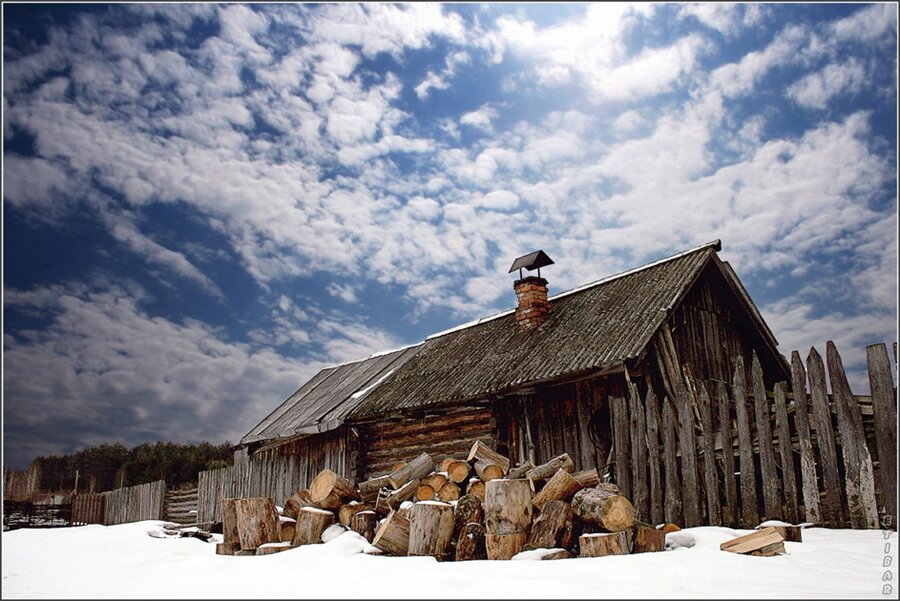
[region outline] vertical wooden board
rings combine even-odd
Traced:
[[[831,416],[831,410],[827,396],[824,364],[817,350],[812,346],[807,359],[807,366],[814,425],[816,432],[816,442],[819,449],[824,483],[824,499],[820,499],[826,525],[833,527],[842,527],[846,520],[844,511],[843,488],[840,481],[836,448]]]
[[[647,429],[648,462],[650,471],[650,480],[649,484],[650,494],[650,521],[655,524],[662,522],[665,518],[663,507],[663,494],[664,484],[662,478],[660,460],[660,443],[659,432],[660,422],[658,401],[651,386],[648,390],[645,399],[645,414]]]
[[[583,381],[575,383],[575,406],[577,425],[578,449],[575,458],[576,470],[582,470],[597,467],[593,459],[593,444],[590,437],[589,427],[591,411],[590,402],[590,392],[587,384]]]
[[[878,514],[875,496],[874,470],[866,443],[859,406],[850,389],[840,356],[833,342],[829,340],[826,344],[829,375],[840,428],[844,463],[849,516],[853,528],[879,528]]]
[[[683,524],[682,488],[677,468],[677,418],[673,403],[667,399],[663,400],[663,422],[665,485],[665,522],[677,524]]]
[[[723,481],[725,496],[725,506],[723,510],[723,520],[726,525],[734,527],[738,524],[739,509],[738,504],[737,485],[735,477],[734,448],[733,444],[730,403],[724,383],[720,381],[717,385],[717,396],[719,403],[719,424],[723,455]]]
[[[610,404],[615,452],[615,465],[616,483],[624,497],[631,498],[629,438],[628,434],[630,425],[626,399],[619,397],[610,397]],[[549,460],[545,458],[542,462]]]
[[[785,382],[775,383],[774,392],[774,399],[779,455],[781,461],[783,486],[785,506],[785,519],[792,524],[799,524],[799,518],[796,483],[790,429],[786,405]]]
[[[679,448],[681,456],[681,466],[684,512],[684,526],[689,527],[702,525],[702,518],[699,500],[699,484],[697,462],[696,440],[694,430],[694,421],[693,404],[688,390],[682,379],[677,382],[679,434]]]
[[[866,347],[869,382],[873,405],[873,416],[875,428],[875,435],[879,461],[877,476],[885,515],[889,517],[896,528],[897,482],[897,402],[886,345],[882,344],[870,345]]]
[[[791,357],[792,386],[795,421],[800,452],[801,473],[800,474],[801,488],[805,513],[804,518],[806,522],[819,523],[822,518],[819,503],[818,482],[815,457],[811,438],[808,399],[806,388],[806,373],[801,357],[797,351],[793,351]]]
[[[770,422],[770,408],[766,393],[761,366],[755,350],[752,354],[751,376],[756,417],[757,432],[765,514],[765,519],[783,519],[779,485],[779,480],[776,467],[773,441]]]
[[[631,426],[630,430],[631,446],[632,468],[633,503],[639,520],[647,520],[649,516],[649,496],[647,484],[647,461],[646,438],[646,427],[644,415],[644,408],[635,385],[629,383],[629,404],[631,415]]]
[[[751,431],[750,409],[746,396],[746,380],[743,357],[739,355],[735,359],[735,368],[733,376],[733,390],[738,433],[741,509],[741,525],[745,528],[754,528],[760,523],[757,505],[756,478],[753,456],[753,441]]]
[[[703,431],[703,469],[706,488],[707,516],[707,525],[722,525],[722,519],[718,484],[719,480],[716,466],[712,408],[710,399],[705,386],[701,386],[699,410],[701,415],[701,424]]]

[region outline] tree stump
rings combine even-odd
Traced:
[[[531,490],[528,479],[510,480],[502,479],[489,481],[485,486],[485,497],[483,505],[485,517],[485,523],[488,534],[501,535],[520,533],[527,533],[532,521],[532,507]]]
[[[656,552],[665,551],[665,534],[662,530],[655,528],[641,525],[637,525],[634,529],[632,548],[632,553]]]
[[[484,460],[492,464],[499,466],[504,474],[509,470],[509,459],[498,453],[480,441],[475,441],[466,460],[471,463],[480,460]]]
[[[335,523],[335,515],[330,511],[313,507],[305,507],[300,510],[295,528],[295,533],[292,543],[295,546],[311,544],[318,544],[322,543],[322,533],[330,526]]]
[[[338,520],[340,524],[349,527],[353,515],[362,511],[373,510],[374,505],[365,503],[351,502],[351,503],[342,505],[338,512]]]
[[[571,506],[566,502],[552,499],[544,504],[540,514],[531,527],[530,534],[525,547],[526,550],[542,548],[550,549],[557,548],[568,548],[571,542],[573,527],[573,518],[574,514]]]
[[[338,511],[341,505],[352,500],[361,500],[359,495],[348,480],[329,469],[324,469],[314,478],[309,488],[310,496],[316,507],[334,512]]]
[[[350,526],[351,530],[365,537],[368,542],[372,543],[378,526],[378,514],[373,511],[368,510],[359,512],[353,515],[351,519]]]
[[[411,480],[421,479],[430,474],[434,471],[434,463],[431,457],[428,453],[423,452],[413,460],[390,474],[388,480],[392,487],[396,489],[401,487]]]
[[[375,534],[373,539],[372,544],[388,554],[398,556],[406,556],[408,552],[408,548],[410,529],[410,521],[394,512],[391,512],[381,524]]]
[[[610,533],[594,533],[581,535],[579,539],[580,553],[580,557],[599,557],[611,555],[620,555],[629,554],[626,533],[622,531]]]
[[[274,503],[271,498],[262,497],[237,500],[235,507],[236,513],[238,534],[241,550],[255,549],[266,543],[280,542],[280,527],[278,514]]]
[[[572,502],[572,506],[576,514],[584,521],[603,528],[611,532],[624,531],[634,525],[635,517],[634,507],[628,499],[611,490],[598,487],[581,490],[574,495]]]
[[[525,473],[525,477],[535,482],[539,481],[546,480],[552,477],[561,469],[567,472],[572,472],[574,469],[574,463],[567,453],[563,454],[545,463],[535,467]]]
[[[493,534],[487,533],[485,537],[485,543],[488,560],[508,560],[523,550],[529,536],[524,532],[509,534]]]
[[[454,525],[453,538],[458,539],[466,524],[471,523],[483,524],[484,520],[483,502],[480,497],[473,495],[464,495],[457,502],[454,513]]]
[[[482,560],[487,558],[486,545],[485,541],[486,535],[485,527],[481,524],[473,522],[469,522],[461,529],[456,544],[455,557],[455,561]]]
[[[458,485],[454,482],[448,480],[437,492],[437,496],[440,501],[447,502],[459,499],[460,495],[460,490]]]
[[[571,474],[563,468],[559,468],[549,481],[547,481],[543,488],[532,500],[533,505],[540,510],[547,501],[564,501],[568,503],[576,493],[583,488]]]
[[[452,505],[433,501],[427,501],[414,504],[409,513],[409,521],[408,556],[432,556],[439,560],[443,560],[449,549],[452,538],[454,518]]]
[[[296,492],[285,501],[283,509],[283,515],[296,519],[300,509],[307,506],[315,506],[307,488]]]

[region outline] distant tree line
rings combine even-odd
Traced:
[[[232,465],[233,459],[232,445],[228,442],[216,446],[206,442],[199,444],[180,444],[168,442],[143,443],[130,449],[119,443],[105,443],[79,450],[71,454],[36,457],[28,471],[36,474],[39,490],[46,492],[72,492],[75,488],[77,475],[79,492],[102,492],[124,487],[165,479],[168,488],[175,488],[197,482],[198,472]]]

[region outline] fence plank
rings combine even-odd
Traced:
[[[842,455],[844,460],[848,509],[852,528],[878,528],[878,515],[875,497],[874,470],[866,443],[859,407],[849,387],[839,354],[833,341],[828,340],[826,344],[826,353],[828,364],[828,371],[841,434]]]
[[[737,491],[735,475],[734,450],[731,423],[730,401],[728,397],[724,382],[717,382],[717,395],[719,402],[719,420],[723,454],[723,477],[726,503],[723,513],[723,518],[726,525],[734,527],[738,524],[738,508]]]
[[[778,477],[775,463],[773,442],[770,423],[770,410],[760,364],[755,349],[752,354],[751,375],[757,427],[757,437],[759,452],[765,515],[766,519],[780,519],[784,518],[781,504]]]
[[[897,513],[897,442],[896,438],[897,410],[897,400],[891,374],[891,369],[886,345],[882,344],[870,345],[866,347],[868,371],[873,407],[873,415],[879,463],[878,474],[880,478],[880,489],[882,493],[883,514],[890,517],[891,522],[885,525],[896,527]]]
[[[815,456],[811,439],[808,400],[806,389],[806,372],[799,352],[793,351],[791,356],[792,388],[794,398],[795,420],[800,452],[801,472],[801,488],[805,513],[804,518],[806,522],[819,523],[822,518],[819,503],[818,482],[817,478]]]
[[[838,469],[838,462],[830,408],[827,396],[824,364],[817,350],[812,346],[807,359],[807,369],[816,435],[816,441],[820,454],[825,492],[821,505],[825,522],[832,527],[841,527],[845,520],[844,504],[841,484]]]
[[[683,517],[682,488],[677,468],[677,420],[673,402],[666,398],[663,402],[664,465],[666,482],[665,487],[665,520],[670,523],[683,524]]]
[[[775,383],[774,392],[774,402],[776,418],[776,430],[778,437],[778,444],[779,454],[782,466],[782,478],[785,504],[784,508],[786,520],[793,524],[799,523],[798,512],[797,492],[790,429],[786,405],[785,382]]]
[[[696,438],[694,431],[694,420],[693,405],[690,394],[682,379],[676,383],[677,389],[679,424],[679,447],[681,458],[682,488],[685,520],[684,524],[687,528],[702,525],[702,517],[699,502],[699,485],[697,463]]]
[[[753,456],[753,445],[748,402],[746,396],[746,381],[743,358],[739,355],[735,360],[735,365],[733,377],[733,389],[737,422],[740,470],[741,510],[741,525],[746,528],[753,528],[760,523],[757,506],[756,480]]]
[[[699,409],[701,417],[701,424],[703,431],[703,467],[706,490],[707,512],[707,525],[722,525],[722,520],[718,487],[718,475],[716,466],[712,408],[710,399],[705,386],[701,386]]]
[[[635,385],[629,383],[629,403],[631,415],[631,447],[632,467],[633,503],[639,520],[649,520],[649,495],[647,486],[647,466],[646,427],[643,405]]]
[[[660,440],[659,436],[660,418],[658,401],[651,387],[649,387],[645,399],[645,413],[647,429],[648,460],[650,471],[650,519],[653,524],[658,524],[666,518],[663,509],[663,485],[660,462]]]
[[[629,420],[627,403],[624,398],[611,397],[609,402],[612,415],[614,448],[615,448],[615,470],[616,478],[615,482],[623,495],[631,499],[630,472],[629,449]]]

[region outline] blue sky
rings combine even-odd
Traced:
[[[894,4],[269,4],[8,4],[3,5],[4,464],[20,468],[38,454],[61,453],[106,441],[234,442],[321,367],[420,341],[429,334],[513,306],[511,260],[540,247],[557,262],[544,271],[552,294],[720,238],[723,258],[731,262],[787,354],[835,340],[858,393],[868,393],[863,373],[865,344],[897,341],[897,10]]]

